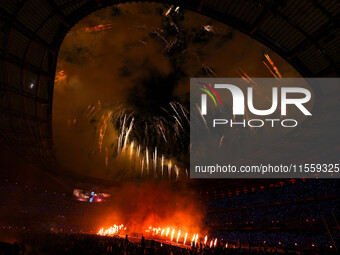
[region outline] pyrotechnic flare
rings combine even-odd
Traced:
[[[204,245],[206,245],[207,240],[207,236],[206,234],[204,241]]]
[[[181,234],[181,230],[178,231],[177,240],[177,244],[178,242]]]
[[[164,228],[161,232],[161,238],[163,235],[165,230]]]
[[[173,240],[173,236],[174,236],[175,229],[173,229],[171,236],[171,242]]]
[[[217,241],[217,237],[214,242],[214,247],[216,247]]]
[[[121,226],[114,225],[105,230],[103,229],[105,228],[101,228],[97,234],[102,236],[118,234],[122,229],[126,230],[126,226],[125,228],[123,224],[119,225]]]
[[[226,248],[228,248],[228,241],[226,244]]]
[[[167,228],[166,238],[167,236],[168,238],[168,236],[170,229],[171,228]]]
[[[198,238],[198,236],[200,235],[196,234],[195,241],[195,246],[196,246]]]
[[[195,238],[195,234],[194,234],[191,242],[191,246],[193,246]]]
[[[213,240],[211,240],[209,248],[210,247],[211,248],[213,244]]]
[[[187,239],[188,233],[186,233],[185,236],[183,244],[185,245]]]

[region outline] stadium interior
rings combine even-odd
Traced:
[[[340,74],[340,29],[339,24],[340,2],[336,0],[201,0],[171,1],[49,0],[0,0],[0,195],[0,254],[275,254],[340,254],[340,179],[305,178],[275,179],[189,179],[189,149],[188,90],[176,85],[188,82],[190,75],[209,77],[226,75],[282,78],[273,61],[279,67],[283,77],[337,78]],[[320,87],[312,88],[315,93],[314,104],[318,104],[318,111],[313,111],[313,117],[296,128],[260,146],[255,153],[244,153],[238,161],[246,165],[269,158],[273,164],[279,159],[286,164],[323,160],[331,162],[339,160],[340,86],[331,92]],[[121,106],[105,102],[123,100]],[[219,71],[224,64],[232,71]],[[163,83],[165,88],[156,87],[152,83]],[[199,54],[192,49],[200,46]],[[128,141],[129,134],[135,141]]]

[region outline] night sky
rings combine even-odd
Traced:
[[[62,78],[55,83],[53,109],[53,130],[54,142],[57,158],[61,165],[72,171],[88,175],[115,180],[137,179],[141,170],[134,160],[117,157],[117,143],[123,116],[128,116],[126,121],[131,121],[134,117],[134,127],[129,137],[135,141],[134,146],[141,145],[141,152],[147,148],[151,151],[158,147],[157,153],[177,164],[184,177],[188,161],[189,140],[185,116],[180,116],[183,128],[177,124],[173,116],[175,112],[168,103],[177,102],[188,110],[189,90],[189,77],[240,77],[244,72],[251,77],[274,77],[263,63],[265,59],[264,54],[268,54],[275,63],[283,77],[301,77],[296,71],[274,52],[247,36],[223,24],[190,11],[181,9],[177,12],[173,9],[169,15],[165,15],[170,6],[153,3],[129,3],[106,8],[92,14],[73,27],[65,38],[59,53],[57,72],[63,71]],[[102,146],[99,145],[100,129],[106,116],[107,120]],[[157,129],[160,122],[165,123],[164,127],[167,131],[163,134]],[[103,24],[106,29],[102,31],[94,31],[96,26]]]

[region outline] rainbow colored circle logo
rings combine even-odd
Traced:
[[[212,84],[207,84],[200,82],[198,83],[202,86],[198,88],[205,92],[210,96],[213,101],[215,105],[216,106],[217,106],[217,102],[215,98],[216,97],[220,103],[220,104],[223,108],[223,105],[220,97],[216,90],[210,85]]]

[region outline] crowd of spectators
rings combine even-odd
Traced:
[[[273,187],[248,193],[229,196],[223,198],[210,200],[207,203],[209,210],[206,222],[213,230],[216,237],[231,241],[237,241],[241,240],[258,244],[264,243],[272,245],[302,246],[305,247],[334,247],[334,242],[340,242],[340,236],[338,230],[338,215],[340,215],[340,180],[315,179],[302,181],[277,187]]]
[[[312,254],[322,252],[322,254],[336,254],[335,249],[325,249],[321,250],[312,247],[302,250],[297,247],[273,246],[266,244],[259,246],[253,246],[251,242],[227,244],[226,242],[222,241],[211,247],[204,246],[201,242],[194,247],[181,247],[174,245],[162,243],[152,240],[146,240],[143,238],[135,242],[129,241],[128,238],[122,238],[118,236],[113,237],[82,234],[59,234],[31,235],[23,240],[23,243],[16,243],[12,244],[6,243],[0,243],[0,255],[41,255],[45,254],[52,255],[76,255],[80,254],[89,255],[132,255],[136,254],[165,255],[187,255],[246,254],[297,254],[295,253]]]
[[[258,190],[253,192],[241,193],[238,195],[227,196],[223,198],[217,199],[213,199],[207,202],[207,206],[208,210],[224,209],[238,207],[254,205],[259,204],[266,204],[275,203],[283,201],[291,201],[303,199],[307,198],[320,197],[331,195],[340,195],[340,179],[316,179],[312,180],[308,180],[290,184],[286,184],[278,187],[267,188],[262,190]]]

